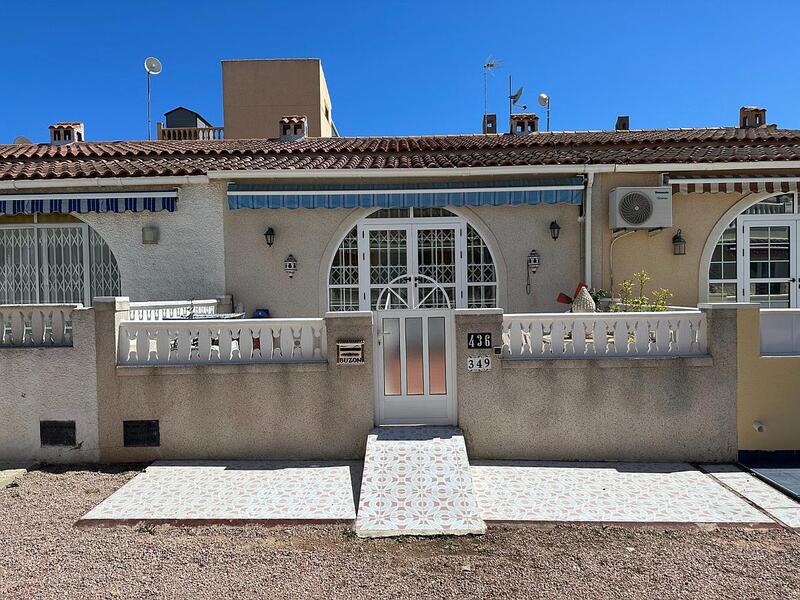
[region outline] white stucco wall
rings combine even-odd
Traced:
[[[121,295],[129,296],[132,301],[197,299],[214,297],[225,293],[224,236],[222,222],[222,212],[226,197],[226,184],[180,185],[177,209],[174,213],[93,213],[80,215],[108,244],[117,260],[121,276]],[[151,245],[143,245],[141,229],[146,226],[156,226],[159,230],[159,243]]]
[[[36,461],[65,463],[95,462],[99,459],[98,436],[97,384],[95,345],[95,322],[93,309],[75,309],[73,313],[73,346],[62,348],[53,347],[33,348],[0,348],[0,461]],[[76,447],[41,447],[39,425],[41,420],[76,421]]]

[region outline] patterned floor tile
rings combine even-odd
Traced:
[[[591,463],[523,461],[474,462],[471,470],[482,517],[488,521],[673,523],[773,523],[770,519],[705,474],[687,464],[647,463]]]
[[[800,503],[748,472],[734,465],[700,465],[703,469],[707,471],[715,478],[769,514],[773,516],[792,528],[800,528]]]
[[[101,522],[175,521],[346,521],[355,519],[355,501],[360,475],[360,462],[258,461],[158,461],[148,468],[84,516],[80,523]]]
[[[368,438],[356,528],[356,533],[361,537],[378,537],[399,535],[478,534],[486,530],[478,510],[463,435],[460,429],[445,427],[382,427],[372,431]]]

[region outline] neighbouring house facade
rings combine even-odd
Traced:
[[[51,460],[147,460],[153,458],[357,458],[373,424],[459,424],[475,457],[725,461],[738,451],[797,451],[800,408],[794,398],[795,336],[784,334],[796,323],[800,160],[800,132],[765,125],[763,114],[745,107],[739,127],[644,131],[552,132],[410,137],[310,137],[304,115],[280,117],[277,138],[132,141],[0,146],[0,358],[5,366],[0,412],[0,455]],[[557,297],[573,294],[579,283],[612,291],[642,268],[674,295],[666,312],[574,314]],[[204,320],[170,320],[188,311],[209,314]]]

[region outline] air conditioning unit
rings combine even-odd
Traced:
[[[649,187],[645,188],[623,187],[612,189],[610,193],[609,206],[609,224],[612,229],[649,229],[668,228],[672,227],[672,194],[669,186],[662,187]]]

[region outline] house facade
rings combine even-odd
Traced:
[[[766,322],[779,332],[794,324],[797,295],[798,146],[800,132],[749,121],[746,107],[739,127],[676,130],[521,133],[416,137],[309,137],[302,114],[280,119],[278,138],[14,145],[0,146],[0,317],[7,384],[0,408],[10,426],[0,436],[0,448],[8,455],[108,461],[214,457],[356,458],[373,424],[460,424],[475,456],[493,458],[730,460],[737,451],[796,451],[799,409],[794,400],[794,336],[766,339],[775,352],[764,352]],[[571,297],[580,283],[616,294],[620,283],[645,269],[656,287],[672,290],[671,306],[692,308],[621,318],[567,318],[559,294]],[[213,301],[212,317],[199,321],[163,321],[173,300],[192,311],[199,300]],[[72,454],[42,442],[44,423],[72,423]],[[56,395],[31,367],[32,352],[58,374],[71,373]],[[239,323],[218,319],[222,313],[246,317]]]

